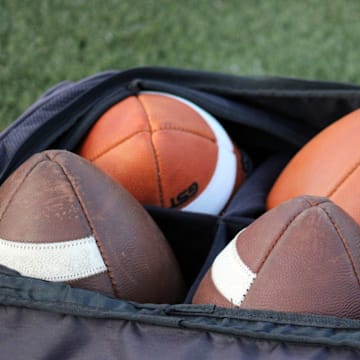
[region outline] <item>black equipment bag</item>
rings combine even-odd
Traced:
[[[168,239],[178,259],[188,287],[188,295],[183,304],[143,304],[114,299],[95,292],[74,288],[62,283],[54,283],[25,277],[13,270],[0,266],[0,359],[254,359],[356,359],[360,358],[360,321],[348,319],[302,314],[229,309],[208,305],[191,305],[191,298],[200,280],[216,256],[236,233],[264,213],[266,195],[281,170],[295,152],[323,128],[360,106],[360,86],[349,84],[266,77],[243,77],[179,69],[154,67],[105,72],[76,82],[63,82],[50,89],[22,115],[0,134],[0,184],[4,181],[17,167],[33,154],[48,149],[65,149],[73,151],[100,115],[115,103],[128,96],[144,90],[162,91],[188,99],[214,115],[221,123],[233,139],[252,159],[252,173],[232,199],[225,212],[218,216],[199,214],[147,206],[146,208]]]

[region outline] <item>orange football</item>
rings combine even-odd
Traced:
[[[241,156],[224,129],[214,117],[193,103],[181,98],[168,94],[156,92],[143,92],[137,95],[127,97],[110,108],[99,118],[85,138],[79,149],[79,154],[92,162],[119,182],[143,204],[215,214],[219,213],[226,204],[234,191],[243,180],[245,175],[241,162]]]
[[[284,169],[273,186],[267,198],[267,208],[270,209],[287,200],[302,195],[314,195],[327,197],[346,211],[360,224],[360,148],[359,144],[360,136],[360,109],[347,115],[333,123],[318,134],[305,145],[293,158]]]

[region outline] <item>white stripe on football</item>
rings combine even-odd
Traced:
[[[18,241],[12,241],[0,239],[0,263],[6,266],[14,268],[23,275],[50,281],[67,281],[76,280],[107,271],[107,270],[93,235],[81,239],[68,241],[48,243],[30,243]]]
[[[219,214],[229,200],[234,189],[237,175],[237,161],[233,144],[225,129],[211,114],[190,101],[171,94],[159,92],[144,91],[140,93],[153,94],[157,94],[178,100],[191,108],[198,113],[211,129],[215,136],[218,149],[218,155],[215,170],[209,182],[203,191],[191,202],[180,210],[201,213],[207,213],[215,215]]]
[[[236,246],[236,240],[239,234],[238,233],[235,237],[217,257],[214,262],[211,269],[211,274],[214,284],[220,293],[231,303],[237,306],[240,306],[251,285],[256,277],[256,274],[252,272],[248,266],[244,263],[238,253]]]

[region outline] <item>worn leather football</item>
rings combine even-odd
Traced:
[[[304,195],[326,196],[349,213],[356,221],[360,224],[360,148],[359,144],[360,124],[360,110],[356,110],[330,125],[308,142],[293,158],[284,169],[273,186],[268,196],[266,208],[270,209],[291,198]]]
[[[195,104],[184,99],[167,93],[151,92],[143,92],[125,98],[108,109],[96,122],[84,139],[77,151],[119,182],[143,204],[203,213],[216,214],[220,213],[238,187],[243,182],[248,169],[244,164],[248,162],[237,149],[220,123],[209,113]]]
[[[154,221],[137,201],[117,183],[89,162],[77,155],[66,151],[50,150],[33,156],[19,167],[3,184],[0,189],[0,263],[19,272],[23,275],[46,280],[66,282],[73,286],[93,290],[118,298],[140,302],[173,303],[181,301],[184,288],[182,276],[176,259],[169,245]]]
[[[290,200],[267,212],[238,234],[218,256],[198,287],[192,303],[214,304],[227,307],[317,314],[360,319],[360,227],[352,218],[339,207],[326,198],[305,196]]]

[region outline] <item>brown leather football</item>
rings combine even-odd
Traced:
[[[73,286],[97,291],[118,298],[140,302],[167,303],[175,303],[182,300],[184,286],[178,263],[170,247],[160,230],[145,210],[126,190],[104,173],[86,160],[75,154],[59,150],[50,150],[33,156],[19,167],[3,184],[0,189],[0,263],[19,272],[23,275],[46,280],[66,282]]]
[[[218,256],[200,284],[193,299],[193,303],[216,304],[218,306],[317,314],[360,319],[360,226],[342,209],[326,198],[306,196],[290,200],[267,212],[238,234]]]
[[[359,184],[360,178],[360,148],[359,144],[360,122],[360,109],[343,117],[326,128],[309,141],[293,158],[284,169],[273,186],[268,196],[266,208],[270,209],[291,198],[303,195],[326,196],[345,210],[360,224],[360,188]]]
[[[167,93],[151,92],[142,92],[136,95],[130,96],[110,107],[95,123],[79,147],[78,153],[92,162],[120,183],[143,204],[203,213],[218,214],[225,207],[232,195],[244,180],[246,172],[241,154],[235,146],[222,126],[211,114],[188,100]]]

